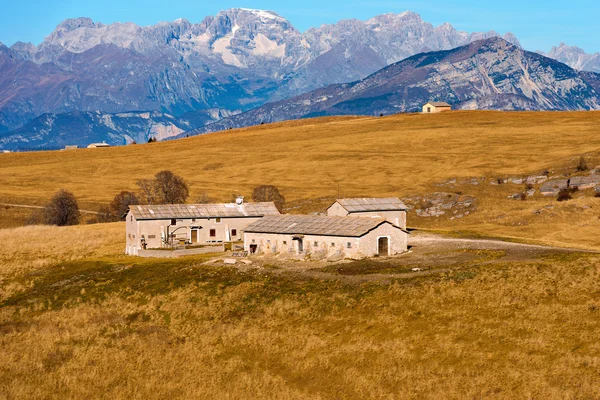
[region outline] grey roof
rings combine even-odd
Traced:
[[[448,103],[444,102],[429,102],[425,104],[430,104],[436,107],[450,107],[452,106]]]
[[[241,205],[232,203],[220,204],[194,204],[164,205],[134,205],[130,206],[130,210],[137,220],[173,219],[174,218],[197,218],[220,217],[261,217],[267,215],[278,215],[280,214],[273,202],[266,202],[264,203],[245,203]]]
[[[361,212],[386,211],[402,211],[407,210],[407,206],[398,198],[349,198],[347,199],[338,199],[337,201],[344,209],[350,213]]]
[[[295,234],[301,234],[327,236],[360,237],[364,235],[382,224],[388,224],[390,223],[381,218],[342,217],[320,216],[296,215],[280,215],[278,216],[267,216],[249,225],[244,231],[252,233]]]

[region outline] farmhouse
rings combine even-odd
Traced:
[[[406,219],[407,207],[399,198],[349,198],[347,199],[337,199],[327,210],[327,216],[345,216],[368,217],[379,217],[405,230],[406,230]]]
[[[422,111],[424,113],[438,113],[452,110],[452,106],[449,104],[445,102],[428,102],[423,106]]]
[[[407,251],[408,232],[380,217],[364,218],[332,216],[279,215],[277,216],[267,216],[249,225],[244,232],[244,247],[250,254],[259,253],[286,253],[326,257],[336,256],[351,258],[371,257],[378,255],[386,256],[398,254]]]
[[[103,143],[93,143],[88,145],[87,147],[88,149],[93,148],[107,148],[111,146],[105,142],[101,142]]]
[[[170,248],[176,243],[183,243],[191,245],[199,245],[213,243],[235,242],[242,239],[244,229],[250,224],[267,215],[280,215],[273,202],[261,203],[246,203],[240,198],[237,203],[227,204],[195,204],[173,205],[131,205],[126,215],[126,254],[135,255],[142,249],[153,249]]]

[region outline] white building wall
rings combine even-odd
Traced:
[[[407,251],[408,237],[407,233],[389,224],[383,224],[361,238],[349,237],[306,235],[302,236],[303,246],[303,254],[324,253],[328,256],[340,253],[349,258],[360,257],[371,257],[378,254],[378,237],[388,237],[389,256]],[[256,245],[258,254],[294,253],[298,255],[298,243],[293,239],[299,235],[244,232],[244,247],[245,251],[251,252],[251,246]]]
[[[328,216],[342,216],[365,217],[381,217],[389,222],[398,226],[405,230],[406,230],[406,211],[397,210],[393,211],[380,211],[358,212],[350,213],[342,206],[337,202],[328,208],[327,213]]]
[[[243,230],[250,224],[260,219],[260,217],[250,217],[220,218],[220,222],[216,218],[177,219],[175,225],[171,225],[171,219],[151,220],[136,220],[130,211],[126,218],[126,254],[136,255],[138,250],[142,248],[142,238],[144,239],[147,249],[156,249],[165,247],[164,240],[167,236],[167,227],[169,234],[175,233],[176,239],[184,239],[190,241],[192,238],[192,230],[197,230],[198,234],[198,238],[196,243],[201,244],[214,242],[221,243],[219,242],[239,241],[243,240]],[[215,237],[210,236],[210,232],[213,228],[215,232]]]

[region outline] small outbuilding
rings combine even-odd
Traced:
[[[93,143],[87,146],[88,150],[90,148],[107,148],[111,146],[109,144],[105,142],[100,142],[102,143]]]
[[[194,246],[195,245],[216,244],[243,240],[243,231],[249,225],[267,215],[276,215],[280,214],[274,203],[270,202],[258,203],[244,203],[242,199],[238,199],[238,203],[214,204],[147,205],[132,205],[125,216],[126,222],[126,255],[137,255],[139,250],[172,248],[176,244],[181,243]]]
[[[423,106],[422,111],[424,113],[439,113],[443,112],[450,111],[452,110],[452,106],[449,104],[445,102],[428,102]]]
[[[300,255],[308,255],[322,258],[335,256],[339,258],[357,258],[394,255],[407,251],[408,232],[382,218],[376,217],[366,218],[331,216],[279,215],[277,216],[267,216],[249,225],[244,232],[244,249],[251,254],[258,253],[268,254],[283,253],[288,253]]]
[[[348,198],[336,200],[327,210],[327,216],[334,216],[372,217],[380,217],[393,224],[405,230],[406,230],[406,221],[407,207],[399,198]]]

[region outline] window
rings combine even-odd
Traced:
[[[255,243],[255,239],[252,239],[252,243]]]
[[[155,239],[156,237],[156,235],[148,235],[148,239]]]
[[[335,243],[331,243],[331,247],[335,247]]]
[[[237,236],[237,229],[232,229],[231,232],[231,236]]]
[[[171,225],[176,225],[176,219],[171,219]]]
[[[314,243],[315,248],[316,247],[318,247],[318,243],[316,240]]]
[[[268,242],[270,245],[271,241],[272,240],[267,240],[267,244]]]
[[[351,242],[347,242],[347,247],[348,249],[352,248],[352,246]]]
[[[221,223],[221,218],[216,218],[216,223]]]
[[[431,111],[431,107],[427,107],[427,112],[430,113]]]
[[[216,229],[210,229],[210,237],[216,237]]]
[[[133,216],[131,216],[130,219],[131,222],[133,222]]]
[[[287,241],[283,241],[283,245],[287,245]]]
[[[195,223],[196,222],[196,218],[192,218],[191,222],[192,220],[192,223]]]

